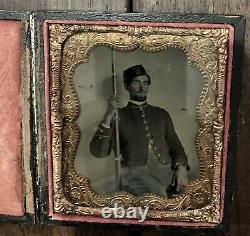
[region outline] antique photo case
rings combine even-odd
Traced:
[[[180,226],[190,228],[210,229],[223,228],[226,224],[232,191],[232,175],[233,161],[236,143],[237,115],[239,104],[244,28],[244,18],[239,16],[205,16],[179,15],[115,14],[87,13],[75,12],[68,16],[66,12],[33,13],[35,31],[34,38],[38,40],[33,44],[45,49],[35,54],[37,72],[35,82],[39,87],[38,97],[41,102],[36,113],[44,117],[38,124],[39,141],[37,150],[40,155],[47,153],[40,160],[38,169],[41,193],[39,197],[41,221],[86,222],[111,224],[172,227]],[[144,222],[140,222],[140,216],[137,211],[135,218],[126,217],[118,218],[113,216],[106,218],[102,216],[103,208],[113,208],[117,205],[126,209],[133,207],[149,208]],[[178,172],[178,165],[186,168],[189,182],[173,194],[168,191],[173,182],[173,175]],[[122,187],[124,176],[131,179],[134,173],[138,181],[150,169],[150,188],[140,192],[135,182],[128,182],[128,190]],[[105,115],[113,95],[119,97],[119,109],[114,113],[110,126],[105,123]],[[134,102],[132,94],[139,82],[145,97],[143,101]],[[126,71],[128,67],[132,84],[126,82]],[[96,149],[96,145],[107,143],[106,149]],[[160,182],[165,182],[159,191],[155,186]],[[161,137],[165,137],[166,147],[162,148]],[[45,77],[38,72],[44,70]],[[149,79],[142,82],[139,78]],[[141,109],[134,110],[139,105]],[[150,167],[150,161],[155,163]],[[141,119],[138,124],[136,119]],[[138,130],[143,126],[143,131]],[[136,190],[131,190],[134,185]]]

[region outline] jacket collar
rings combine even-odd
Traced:
[[[138,105],[130,101],[129,100],[128,105],[129,107],[136,108],[144,108],[148,106],[150,104],[146,103],[148,102],[146,101],[140,105],[138,103]]]

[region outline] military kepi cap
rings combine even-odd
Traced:
[[[131,67],[130,67],[123,72],[124,83],[128,85],[132,82],[133,78],[137,77],[138,76],[146,75],[147,76],[149,80],[149,85],[151,81],[150,82],[150,77],[146,72],[145,68],[141,65],[136,65]]]

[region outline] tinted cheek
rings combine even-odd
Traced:
[[[134,87],[135,86],[129,86],[128,90],[129,94],[133,95],[137,92],[136,91]]]
[[[148,91],[148,87],[150,87],[148,85],[144,85],[143,88],[144,91]]]
[[[132,85],[131,88],[132,92],[137,92],[139,90],[139,86],[137,85]]]

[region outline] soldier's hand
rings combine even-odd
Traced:
[[[113,117],[117,109],[120,105],[119,103],[119,99],[118,95],[113,95],[109,98],[108,102],[107,113],[111,115]]]
[[[117,109],[120,105],[119,101],[119,97],[117,95],[113,95],[109,98],[107,108],[103,121],[106,125],[110,125],[111,122],[114,116]]]
[[[176,183],[176,190],[177,192],[181,192],[183,190],[184,186],[188,184],[188,178],[187,169],[186,167],[182,165],[178,165],[177,169],[175,173],[176,181],[175,179]]]

